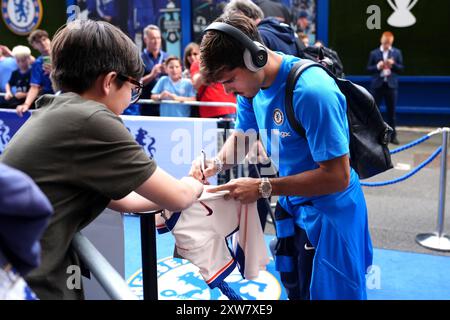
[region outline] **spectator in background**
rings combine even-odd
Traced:
[[[180,102],[192,101],[196,101],[195,91],[191,81],[187,79],[182,79],[182,69],[181,60],[175,56],[171,56],[165,60],[165,69],[169,76],[164,76],[159,79],[152,91],[152,100],[172,100]],[[160,116],[165,117],[191,117],[191,109],[190,105],[176,104],[168,104],[162,103],[160,109]]]
[[[310,25],[310,22],[308,13],[305,11],[300,11],[297,17],[296,23],[297,29],[297,33],[301,33],[308,34]]]
[[[398,94],[399,81],[398,80],[398,73],[404,70],[402,52],[393,46],[394,36],[392,32],[387,31],[382,34],[381,41],[381,46],[370,53],[367,70],[373,74],[371,85],[372,93],[378,106],[380,106],[384,99],[387,109],[387,117],[386,122],[393,128],[394,132],[391,138],[391,143],[398,145],[399,143],[396,132],[396,106]]]
[[[39,241],[53,211],[51,204],[42,192],[28,176],[19,171],[0,163],[0,286],[0,300],[36,300],[35,296],[21,277],[26,275],[40,264],[40,246]]]
[[[288,25],[272,17],[265,18],[265,13],[256,4],[249,0],[232,0],[224,7],[224,15],[228,16],[236,14],[242,14],[253,21],[257,26],[260,35],[265,46],[274,51],[278,51],[290,55],[299,56],[299,50],[303,49],[303,47],[296,36],[294,30]]]
[[[10,78],[13,71],[17,69],[17,65],[16,60],[12,57],[12,53],[9,48],[3,45],[0,45],[0,93],[6,93],[6,85],[8,82]],[[0,96],[0,103],[4,102],[4,98]]]
[[[223,85],[219,83],[206,83],[200,72],[200,61],[195,61],[192,65],[190,71],[194,87],[197,91],[197,100],[204,102],[219,102],[236,103],[236,97],[232,94],[227,94],[224,89]],[[236,107],[218,106],[199,106],[199,113],[201,118],[226,118],[235,119],[236,115]]]
[[[297,34],[299,35],[298,36],[300,40],[304,45],[306,47],[310,46],[310,41],[309,37],[305,33],[301,32]]]
[[[166,74],[164,70],[164,62],[168,57],[169,55],[161,49],[162,41],[160,28],[155,25],[149,25],[144,30],[144,40],[146,47],[141,56],[145,66],[145,74],[142,79],[144,86],[142,95],[142,99],[150,99],[154,87],[160,78]],[[141,114],[147,116],[159,116],[159,105],[141,105]]]
[[[184,51],[183,61],[184,63],[183,78],[185,78],[191,80],[190,69],[192,65],[195,61],[199,61],[200,57],[200,52],[199,45],[194,42],[190,42],[186,47]]]
[[[30,88],[31,68],[31,51],[28,47],[22,46],[17,46],[13,48],[12,53],[16,60],[17,64],[19,68],[13,72],[9,81],[6,85],[6,94],[5,98],[6,102],[1,106],[5,108],[15,108],[19,105],[24,103],[28,92]]]
[[[199,61],[200,57],[200,53],[199,46],[197,43],[193,42],[187,45],[184,51],[184,55],[183,60],[184,63],[183,78],[190,80],[192,83],[192,77],[190,71],[192,64]],[[200,117],[199,108],[199,106],[195,105],[196,106],[191,106],[191,117],[198,118]]]
[[[289,25],[291,22],[291,15],[288,8],[281,3],[269,0],[254,0],[253,2],[259,7],[260,7],[266,17],[273,17],[280,21]]]
[[[29,42],[32,47],[40,52],[41,56],[38,57],[32,66],[30,85],[30,89],[27,94],[25,102],[16,108],[18,115],[22,117],[24,113],[29,110],[38,96],[45,94],[54,94],[54,92],[50,78],[51,68],[52,68],[50,56],[51,48],[51,42],[48,33],[43,30],[35,30],[30,35],[28,39]]]

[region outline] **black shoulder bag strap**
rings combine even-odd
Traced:
[[[319,67],[323,69],[332,76],[328,70],[322,65],[311,60],[306,59],[302,59],[294,65],[291,70],[288,76],[286,84],[285,99],[286,116],[291,127],[302,137],[306,139],[306,131],[300,123],[296,118],[294,109],[293,104],[293,97],[296,84],[302,73],[311,67]]]

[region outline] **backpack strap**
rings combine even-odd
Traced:
[[[302,41],[296,36],[295,37],[294,42],[297,52],[297,56],[301,58],[305,57],[304,56],[304,51],[306,48],[306,47]]]
[[[296,118],[294,109],[293,104],[293,97],[296,84],[303,72],[312,67],[319,67],[326,71],[332,78],[336,80],[336,77],[326,68],[322,65],[311,60],[306,59],[302,59],[294,65],[291,70],[288,76],[286,84],[285,99],[285,108],[287,118],[290,125],[300,136],[306,139],[306,132],[302,125]]]

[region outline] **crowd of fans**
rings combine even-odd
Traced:
[[[191,43],[186,46],[183,57],[170,56],[167,52],[163,51],[161,31],[157,25],[149,25],[143,29],[144,47],[141,56],[145,65],[145,73],[141,81],[144,85],[140,100],[152,99],[154,103],[135,103],[131,105],[124,111],[125,115],[194,117],[209,118],[235,118],[236,111],[234,107],[226,106],[191,106],[187,104],[165,103],[157,104],[161,100],[174,100],[180,102],[198,101],[236,103],[236,97],[232,94],[227,94],[220,83],[204,83],[200,71],[200,51],[197,43]],[[33,57],[30,48],[23,46],[18,46],[10,50],[7,46],[0,45],[0,98],[0,108],[16,109],[18,115],[22,116],[27,111],[35,108],[34,102],[43,94],[59,94],[54,91],[50,78],[51,66],[50,52],[51,48],[51,40],[47,32],[43,30],[34,30],[28,38],[29,45],[41,54],[37,58]],[[290,17],[289,12],[283,5],[269,1],[256,1],[254,7],[259,8],[258,15],[255,19],[255,23],[268,24],[281,23],[298,24],[297,29],[300,41],[307,41],[308,37],[304,33],[306,28],[308,17],[303,10],[298,18],[299,23]],[[248,1],[234,1],[230,5],[235,9],[245,8]],[[272,41],[271,33],[277,31],[273,28],[263,40]],[[265,29],[261,28],[263,34]]]
[[[145,65],[145,73],[142,79],[143,89],[141,99],[152,99],[153,103],[137,103],[130,105],[123,113],[127,115],[136,115],[174,117],[234,118],[236,111],[234,107],[224,106],[191,106],[182,102],[196,101],[236,103],[236,97],[232,94],[225,93],[221,84],[207,84],[202,80],[199,63],[200,53],[198,44],[190,43],[185,49],[183,59],[167,54],[162,48],[161,30],[155,25],[149,25],[144,30],[144,39],[145,47],[141,55],[143,61]],[[29,44],[41,54],[37,59],[33,56],[29,47],[19,45],[10,50],[7,46],[0,45],[0,92],[4,94],[0,98],[0,108],[16,109],[18,115],[22,116],[27,111],[35,108],[34,103],[39,96],[46,94],[58,94],[53,88],[50,78],[51,68],[51,41],[47,32],[43,30],[34,30],[28,38]],[[163,103],[170,100],[176,101],[181,103]]]

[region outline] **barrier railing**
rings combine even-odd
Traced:
[[[172,100],[157,100],[159,101],[148,99],[140,99],[134,104],[156,105],[164,104],[183,105],[196,106],[217,107],[230,107],[237,108],[237,104],[228,102],[212,102],[192,101],[188,101],[180,102]],[[0,93],[0,97],[4,97],[7,95],[4,93]],[[50,95],[49,96],[53,97],[56,95]]]
[[[159,100],[157,101],[149,99],[142,99],[135,103],[137,104],[141,104],[154,105],[165,104],[184,105],[197,106],[218,107],[232,107],[237,108],[237,106],[235,103],[225,102],[210,102],[194,101],[190,101],[180,102],[172,100]]]
[[[83,261],[98,281],[101,286],[110,297],[112,300],[138,300],[138,298],[133,294],[123,278],[121,276],[110,264],[88,239],[80,233],[77,233],[72,241],[72,245],[82,261]]]
[[[441,147],[442,151],[440,175],[439,207],[438,209],[437,230],[435,233],[430,233],[420,234],[416,236],[416,242],[424,247],[435,250],[442,251],[450,251],[450,237],[444,234],[445,207],[446,201],[447,168],[448,140],[450,129],[446,127],[443,131],[442,145]]]
[[[146,300],[158,300],[157,264],[156,234],[155,215],[162,211],[154,211],[156,212],[142,213],[136,213],[140,218],[141,251],[142,269],[143,299]]]
[[[404,146],[403,146],[391,151],[391,154],[396,154],[414,147],[428,140],[433,136],[438,134],[442,134],[442,145],[427,159],[416,168],[404,176],[391,180],[383,182],[361,182],[361,185],[367,187],[381,187],[398,183],[406,180],[416,174],[437,158],[438,155],[442,153],[441,160],[440,172],[439,201],[438,208],[437,231],[433,233],[418,234],[416,237],[416,242],[420,245],[427,248],[439,251],[450,251],[450,237],[444,233],[445,210],[446,198],[447,171],[448,151],[448,139],[450,128],[440,128],[425,136]]]

